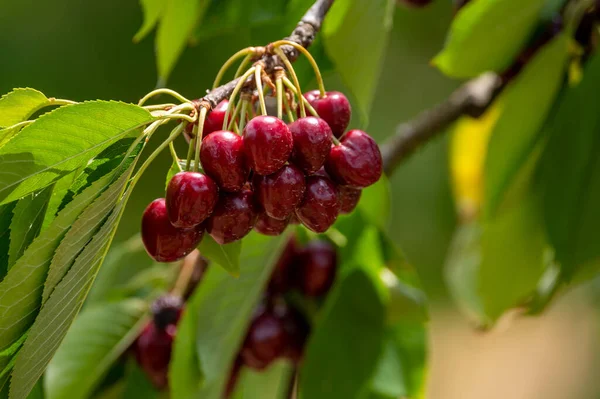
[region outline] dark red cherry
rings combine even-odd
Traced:
[[[209,177],[201,173],[195,172],[181,172],[173,176],[168,185],[166,193],[166,204],[170,221],[175,227],[184,228],[191,228],[197,226],[209,217],[215,207],[218,197],[218,188],[215,182]]]
[[[158,328],[153,322],[149,322],[144,329],[134,344],[134,350],[138,364],[142,368],[156,388],[163,389],[168,385],[168,374],[169,364],[171,356],[172,346],[176,331],[176,325],[170,325],[165,329]]]
[[[163,330],[167,328],[170,325],[177,325],[182,313],[184,306],[183,300],[179,295],[166,294],[156,299],[151,305],[151,312],[153,317],[153,321],[156,327]]]
[[[305,317],[297,310],[284,303],[275,304],[273,311],[277,316],[282,321],[286,335],[286,345],[283,354],[283,356],[297,363],[302,359],[305,345],[310,331],[310,327]]]
[[[292,151],[293,145],[293,140],[292,135],[287,126],[283,121],[275,117],[269,116],[257,116],[249,121],[245,127],[243,132],[244,142],[244,146],[250,167],[259,175],[268,175],[274,173],[286,163]]]
[[[321,98],[319,96],[319,91],[315,90],[304,94],[304,95],[320,117],[327,122],[330,127],[333,134],[338,138],[342,136],[347,128],[351,118],[351,106],[345,95],[336,91],[326,92],[325,97]]]
[[[377,143],[366,133],[360,130],[351,130],[344,135],[341,140],[339,145],[332,147],[327,161],[325,165],[326,170],[333,180],[342,185],[347,185],[359,188],[366,187],[378,181],[382,174],[382,157]]]
[[[263,208],[266,214],[275,219],[288,219],[302,199],[305,188],[305,177],[301,170],[292,165],[286,165],[274,173],[266,176],[257,175],[254,179],[254,187],[256,193],[257,201]]]
[[[241,352],[241,356],[247,366],[257,369],[262,369],[283,354],[286,343],[286,335],[284,326],[281,319],[272,314],[267,310],[256,317],[253,321],[249,329]]]
[[[332,142],[331,136],[332,134],[330,127],[323,119],[310,116],[309,117],[301,118],[290,124],[289,128],[292,134],[294,142],[294,146],[291,158],[292,162],[303,170],[307,174],[312,174],[319,170],[324,164],[329,153]]]
[[[363,190],[347,186],[338,186],[339,199],[340,203],[340,214],[348,214],[352,212],[356,207],[360,199]]]
[[[275,236],[281,235],[285,230],[289,222],[289,218],[281,220],[279,219],[274,219],[262,211],[258,216],[258,217],[254,226],[254,230],[264,235]]]
[[[252,229],[255,223],[257,215],[255,208],[252,190],[245,189],[237,193],[222,193],[212,215],[207,222],[207,231],[217,243],[222,245],[239,240],[248,234]]]
[[[290,288],[294,275],[294,265],[295,259],[299,251],[299,244],[294,234],[287,242],[281,253],[272,273],[268,288],[269,293],[284,293]]]
[[[240,191],[246,182],[248,178],[250,170],[246,158],[243,138],[233,132],[223,131],[218,131],[211,134],[203,140],[200,152],[200,159],[204,170],[207,175],[214,179],[220,188],[225,191],[232,192]]]
[[[315,175],[306,177],[306,189],[303,200],[296,210],[296,215],[301,222],[308,228],[313,231],[319,233],[325,232],[335,221],[339,212],[340,206],[338,198],[338,193],[335,184],[325,177]]]
[[[220,102],[213,110],[209,111],[205,119],[204,127],[203,132],[203,137],[206,138],[210,134],[214,132],[222,130],[223,125],[225,118],[226,111],[229,104],[229,100],[225,99]]]
[[[332,285],[335,278],[337,266],[337,254],[335,248],[329,242],[321,240],[312,240],[300,252],[298,258],[296,267],[298,287],[304,295],[312,297],[323,295],[329,290]]]
[[[202,239],[204,231],[203,224],[190,229],[180,229],[175,227],[170,223],[164,197],[156,200],[149,204],[143,214],[141,230],[142,240],[149,255],[159,262],[172,262],[181,259],[195,249]]]

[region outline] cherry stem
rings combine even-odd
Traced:
[[[138,106],[142,106],[147,100],[157,95],[163,94],[167,94],[183,102],[188,103],[191,101],[174,90],[173,90],[165,88],[161,88],[152,91],[144,96],[138,103]]]
[[[284,98],[284,103],[287,115],[288,118],[290,123],[295,121],[294,113],[293,113],[288,97],[287,93],[283,96]]]
[[[236,123],[235,121],[238,116],[239,113],[241,108],[241,102],[238,102],[230,119],[228,125],[226,129],[222,129],[225,130],[231,130],[235,127]]]
[[[162,103],[164,104],[160,104],[144,106],[142,107],[149,111],[161,110],[165,110],[168,108],[173,108],[178,105],[174,103]]]
[[[318,113],[316,111],[308,101],[301,93],[299,95],[296,86],[286,77],[283,78],[283,83],[297,96],[301,104],[305,104],[304,105],[313,116],[318,117],[319,117]]]
[[[177,155],[176,151],[174,147],[173,142],[170,142],[169,145],[169,149],[174,162],[175,162],[180,173],[182,170],[182,169],[179,163],[179,159]]]
[[[196,120],[196,118],[185,114],[178,114],[176,113],[174,114],[159,115],[158,118],[163,119],[173,119],[180,120],[182,119],[187,121],[193,124]]]
[[[243,131],[247,119],[247,115],[249,102],[246,98],[242,98],[241,105],[240,117],[239,130],[241,132]]]
[[[277,106],[277,116],[279,119],[283,119],[283,96],[284,98],[282,76],[281,77],[279,73],[276,78],[276,84]]]
[[[279,48],[275,48],[274,51],[276,55],[280,57],[286,68],[291,76],[296,87],[298,98],[303,97],[301,87],[298,79],[294,69],[290,61],[283,51]],[[299,106],[300,104],[300,111],[301,117],[306,117],[306,112],[303,101],[300,101]]]
[[[250,62],[251,62],[253,55],[254,54],[248,54],[242,61],[239,66],[234,76],[234,79],[239,77],[247,67]]]
[[[205,119],[207,114],[208,108],[207,106],[201,106],[200,112],[198,120],[198,131],[195,142],[195,156],[194,161],[195,161],[193,169],[194,172],[198,172],[200,163],[200,150],[201,148],[203,131]]]
[[[325,96],[325,88],[323,79],[319,68],[317,63],[314,58],[307,49],[298,43],[287,40],[279,40],[271,44],[276,48],[279,48],[284,45],[288,45],[293,47],[305,56],[308,60],[312,67],[316,77],[318,86],[320,93],[321,98]]]
[[[212,88],[218,87],[224,75],[227,71],[239,58],[243,56],[250,57],[255,53],[255,47],[248,47],[238,51],[234,54],[223,64],[215,78]]]
[[[256,67],[253,66],[247,71],[242,75],[234,89],[229,99],[229,103],[226,112],[222,130],[227,130],[227,125],[228,119],[234,104],[234,100],[238,93],[240,92],[246,81],[255,71]]]
[[[196,122],[193,126],[192,135],[192,139],[190,140],[186,161],[186,171],[189,171],[191,166],[191,160],[194,153],[195,143],[196,143],[196,139],[198,136],[198,125]]]
[[[187,257],[181,261],[181,268],[171,291],[171,294],[181,297],[183,297],[188,288],[190,282],[194,272],[196,266],[196,262],[188,261]],[[191,254],[187,256],[191,256]]]
[[[264,94],[263,90],[261,73],[262,67],[260,64],[257,64],[254,72],[257,91],[258,93],[259,101],[262,115],[267,115],[267,111],[266,106]]]
[[[139,180],[142,175],[147,168],[160,153],[182,132],[184,127],[184,123],[180,123],[172,130],[169,136],[146,160],[139,169],[133,178],[130,184],[130,189],[134,189],[133,188]],[[154,132],[150,131],[148,137]]]

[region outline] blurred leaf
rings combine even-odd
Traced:
[[[194,28],[202,19],[205,11],[209,4],[209,0],[167,0],[157,31],[155,49],[156,47],[157,66],[159,77],[163,82],[166,82],[177,60],[182,53],[188,41],[192,34]]]
[[[388,323],[396,323],[400,321],[410,321],[423,322],[427,320],[426,299],[425,295],[421,290],[406,284],[400,280],[388,269],[383,269],[380,273],[380,277],[385,283],[389,290],[390,298],[387,313],[387,319]]]
[[[37,110],[47,103],[48,103],[48,99],[42,92],[29,88],[18,88],[0,97],[0,127],[6,127],[25,121]]]
[[[89,307],[77,317],[49,365],[45,379],[46,392],[49,399],[58,398],[88,398],[112,365],[129,347],[139,334],[145,323],[143,316],[147,309],[147,305],[142,301],[134,299],[125,301],[98,305]]]
[[[362,213],[367,221],[375,225],[384,231],[390,220],[391,200],[391,194],[389,181],[386,176],[382,176],[380,180],[373,185],[362,190],[361,198],[357,206],[357,210]]]
[[[266,370],[260,371],[255,371],[249,368],[242,368],[240,377],[236,385],[236,388],[230,399],[288,399],[287,395],[290,381],[293,376],[292,374],[293,368],[289,362],[279,360],[270,365]]]
[[[0,204],[6,203],[43,188],[86,163],[108,146],[120,139],[130,135],[153,119],[149,112],[140,107],[124,103],[112,102],[94,101],[59,108],[38,118],[35,122],[23,129],[20,134],[0,149],[0,162],[3,166],[3,172],[0,176]]]
[[[144,16],[144,20],[142,25],[133,38],[134,42],[139,42],[151,32],[158,22],[167,2],[166,0],[139,0],[143,11]]]
[[[40,311],[34,323],[29,331],[27,340],[18,355],[11,379],[11,399],[25,398],[32,387],[41,375],[60,344],[69,327],[82,305],[109,247],[125,207],[127,197],[130,191],[125,193],[125,197],[121,199],[121,193],[128,181],[134,167],[132,164],[122,175],[102,196],[112,196],[114,203],[114,208],[103,226],[79,255],[65,276],[56,287]],[[91,207],[97,207],[95,202]]]
[[[456,78],[471,78],[488,71],[501,72],[510,65],[526,43],[538,22],[546,0],[477,0],[467,5],[453,20],[444,49],[434,58],[433,63],[446,75]]]
[[[203,239],[198,248],[200,252],[204,257],[217,264],[223,268],[234,277],[239,277],[240,273],[240,255],[242,251],[242,239],[229,244],[221,245],[216,242],[209,234],[205,234]]]
[[[235,31],[240,25],[245,3],[250,3],[246,0],[211,0],[207,9],[202,22],[195,30],[193,37],[193,41],[205,40],[220,35],[226,34]]]
[[[403,367],[394,343],[391,339],[386,339],[384,343],[383,348],[372,383],[372,390],[383,397],[393,398],[397,398],[408,394],[403,375]]]
[[[8,271],[12,267],[40,232],[50,197],[54,187],[51,185],[41,190],[33,193],[19,200],[13,210],[13,215],[10,227],[10,241]]]
[[[484,213],[485,217],[490,217],[501,203],[504,192],[508,187],[521,166],[527,159],[533,149],[541,128],[549,113],[555,98],[563,82],[565,68],[568,55],[567,47],[568,39],[566,35],[561,34],[540,50],[537,54],[526,66],[513,83],[506,88],[502,95],[502,114],[495,126],[490,140],[485,165],[485,174]]]
[[[387,329],[387,337],[391,340],[400,360],[402,368],[402,379],[407,390],[406,395],[412,398],[425,397],[422,394],[425,382],[425,368],[427,364],[427,354],[428,336],[425,325],[421,323],[411,323],[401,322]]]
[[[333,291],[329,293],[321,315],[307,344],[305,359],[300,375],[300,391],[305,398],[318,399],[352,398],[357,397],[357,393],[366,393],[377,367],[378,360],[383,346],[385,326],[385,303],[377,287],[379,283],[365,269],[354,268],[338,282]]]
[[[349,88],[357,102],[361,123],[366,126],[380,73],[381,67],[389,33],[392,27],[392,18],[396,3],[392,0],[348,0],[335,2],[329,12],[321,33],[324,46],[328,56],[335,65],[345,84]]]
[[[9,346],[20,337],[29,327],[35,318],[37,310],[41,303],[43,286],[54,252],[69,229],[84,209],[90,205],[112,182],[113,176],[109,175],[99,180],[77,197],[61,211],[51,225],[36,238],[0,284],[0,350],[4,349]]]
[[[165,190],[166,190],[170,181],[174,175],[178,173],[182,170],[180,166],[177,162],[173,161],[167,173],[165,184]]]
[[[580,266],[598,259],[600,252],[597,240],[600,223],[600,183],[600,117],[595,106],[600,102],[600,56],[596,55],[588,62],[581,84],[567,89],[547,127],[550,132],[549,140],[543,159],[541,173],[543,184],[544,215],[550,241],[553,245],[564,276],[568,281]]]
[[[10,238],[10,226],[13,215],[13,209],[18,202],[14,201],[0,206],[0,283],[5,276],[8,270]]]
[[[196,290],[188,304],[179,326],[173,352],[169,375],[172,395],[179,399],[200,397],[204,399],[220,399],[225,386],[227,375],[242,342],[256,305],[259,301],[283,246],[284,240],[281,236],[276,238],[263,236],[253,232],[245,238],[240,257],[245,260],[241,265],[240,278],[234,278],[221,268],[209,267],[202,282]]]
[[[134,358],[130,358],[127,364],[127,370],[126,372],[123,392],[121,397],[124,399],[158,399],[161,397],[161,393],[156,390],[144,372],[139,366]]]

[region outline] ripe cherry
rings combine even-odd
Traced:
[[[215,207],[218,197],[218,188],[215,182],[209,177],[201,173],[193,172],[181,172],[173,176],[168,185],[166,195],[166,204],[169,215],[169,219],[174,226],[180,228],[191,228],[197,226],[209,217]]]
[[[256,175],[254,179],[254,187],[256,194],[258,203],[260,203],[266,214],[275,219],[288,219],[302,199],[305,189],[305,180],[304,175],[301,170],[292,165],[286,165],[274,173],[266,176]]]
[[[134,344],[134,349],[137,361],[140,366],[145,372],[155,387],[159,389],[164,389],[168,384],[168,371],[173,341],[175,336],[176,328],[173,324],[164,329],[159,329],[153,322],[149,322],[146,326]]]
[[[294,145],[291,160],[307,174],[312,174],[319,170],[324,164],[329,153],[332,141],[331,137],[332,133],[331,129],[327,123],[323,119],[310,116],[310,117],[301,118],[290,124],[289,127],[293,137]]]
[[[281,235],[285,230],[289,222],[289,218],[281,220],[279,219],[274,219],[262,211],[258,216],[258,217],[254,226],[254,230],[264,235],[275,236]]]
[[[325,232],[334,223],[337,218],[340,206],[338,198],[338,194],[336,186],[326,177],[314,175],[306,178],[306,190],[302,201],[296,211],[296,215],[301,222],[308,228],[313,231],[319,233]]]
[[[332,147],[327,161],[325,165],[326,170],[333,180],[342,185],[347,185],[359,188],[366,187],[378,181],[382,173],[382,157],[378,146],[374,140],[366,133],[360,130],[351,130],[342,137],[340,145]]]
[[[247,366],[259,370],[263,369],[276,359],[283,354],[286,344],[286,335],[284,326],[281,319],[280,319],[267,310],[260,314],[253,320],[248,332],[241,352],[241,356]]]
[[[338,138],[342,136],[347,128],[351,118],[351,106],[345,95],[336,91],[326,92],[325,97],[320,98],[318,89],[304,94],[305,97],[313,107],[319,116],[321,118],[327,122],[330,127],[333,134]]]
[[[144,212],[142,219],[142,225],[141,230],[142,240],[149,255],[159,262],[172,262],[181,259],[195,249],[202,239],[204,231],[203,224],[190,229],[180,229],[175,227],[170,223],[164,198],[159,198],[150,203]]]
[[[229,104],[229,100],[225,99],[220,102],[217,106],[208,113],[205,119],[203,131],[203,138],[206,138],[210,134],[216,131],[221,130],[225,119],[225,115]]]
[[[335,248],[329,242],[321,240],[313,240],[308,243],[300,252],[296,266],[298,287],[304,295],[311,297],[319,296],[325,294],[331,287],[335,278],[337,266],[337,254]]]
[[[248,234],[252,229],[255,223],[257,215],[255,208],[252,190],[245,189],[237,193],[221,193],[218,203],[214,210],[212,215],[207,222],[207,231],[215,241],[222,245],[239,240]]]
[[[283,324],[286,335],[286,344],[282,355],[296,363],[300,361],[303,355],[305,344],[310,331],[310,327],[304,316],[298,311],[285,303],[279,303],[274,306],[273,312],[279,317]]]
[[[299,245],[295,236],[292,236],[287,242],[281,253],[272,273],[268,287],[268,293],[284,293],[290,288],[294,275],[294,264],[299,251]]]
[[[339,186],[338,188],[340,204],[340,214],[348,214],[352,212],[356,207],[360,199],[362,193],[362,189],[359,189],[347,186]]]
[[[183,300],[180,296],[169,294],[160,297],[153,302],[151,306],[151,312],[153,317],[153,321],[157,328],[164,330],[170,325],[177,325],[182,313],[184,306]]]
[[[273,173],[280,169],[287,161],[292,151],[293,145],[293,140],[292,135],[287,126],[282,120],[271,116],[257,116],[249,121],[245,127],[243,134],[245,151],[251,168],[259,175],[268,175]]]
[[[218,131],[211,134],[203,140],[200,152],[200,159],[204,170],[207,175],[214,179],[222,190],[230,192],[236,192],[241,190],[248,178],[250,170],[246,158],[243,138],[234,133],[227,131]]]

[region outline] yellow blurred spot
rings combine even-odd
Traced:
[[[578,85],[581,81],[583,77],[583,70],[581,62],[581,57],[577,57],[572,59],[569,65],[568,76],[569,85],[573,87]]]
[[[466,222],[474,219],[478,214],[482,203],[483,189],[484,167],[488,144],[491,133],[501,113],[501,108],[497,100],[480,118],[464,117],[459,120],[455,127],[450,148],[450,166],[452,187],[456,205],[461,221]]]

